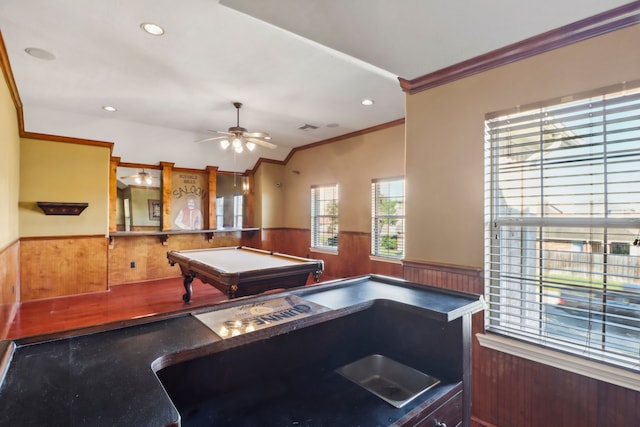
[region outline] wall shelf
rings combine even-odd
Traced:
[[[46,215],[72,215],[77,216],[81,214],[88,205],[88,203],[80,203],[58,202],[36,202],[37,204],[42,210]]]

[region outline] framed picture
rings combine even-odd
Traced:
[[[149,220],[160,220],[161,218],[161,204],[160,200],[148,199]]]

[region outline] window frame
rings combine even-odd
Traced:
[[[220,229],[224,228],[224,198],[223,196],[219,196],[217,197],[216,198],[216,229]]]
[[[635,288],[629,290],[607,281],[617,257],[634,258],[631,254],[617,253],[611,248],[625,244],[613,236],[627,227],[640,231],[640,213],[626,217],[615,217],[617,211],[604,208],[601,216],[590,214],[573,216],[563,213],[545,213],[547,205],[543,196],[539,197],[537,215],[531,207],[537,198],[526,192],[532,189],[558,194],[576,184],[569,184],[569,174],[564,184],[556,177],[554,182],[550,177],[546,148],[549,122],[541,120],[538,141],[529,133],[534,142],[525,142],[526,125],[521,125],[522,135],[508,139],[515,141],[508,147],[500,144],[505,142],[505,128],[516,129],[518,119],[522,123],[527,112],[539,109],[541,118],[545,110],[575,105],[577,115],[585,105],[600,104],[601,131],[596,128],[577,135],[560,137],[559,141],[568,145],[567,153],[571,153],[571,144],[580,148],[579,144],[594,137],[596,142],[588,144],[602,149],[602,154],[591,154],[583,159],[567,156],[566,162],[579,165],[603,161],[603,181],[592,188],[603,187],[589,197],[603,196],[605,208],[617,196],[612,189],[616,183],[608,178],[613,172],[634,174],[606,167],[619,161],[612,158],[628,156],[629,172],[640,163],[640,149],[622,150],[624,142],[619,142],[615,133],[633,132],[636,121],[640,122],[640,81],[605,88],[552,101],[522,107],[516,110],[487,114],[485,124],[485,294],[487,305],[485,312],[485,328],[487,332],[576,356],[593,362],[611,365],[640,372],[640,352],[634,347],[640,340],[640,307],[631,309],[630,321],[633,326],[626,331],[632,338],[619,340],[613,331],[625,322],[611,311],[616,297],[636,297]],[[563,235],[576,236],[587,230],[589,235],[603,235],[603,239],[588,240],[583,243],[593,254],[587,265],[590,272],[602,267],[602,284],[590,278],[588,288],[574,281],[565,283],[546,275],[547,265],[555,257],[544,245],[554,241],[548,238],[556,230],[556,243],[560,242]],[[506,190],[506,178],[500,181],[500,161],[509,156],[520,157],[529,144],[540,144],[539,170],[531,166],[531,178],[512,179],[520,188],[519,198],[523,204],[515,209],[503,201],[514,188]],[[580,316],[587,316],[587,328],[568,326],[565,338],[556,332],[549,333],[550,319],[549,310],[556,308],[553,304],[563,304],[567,293],[581,291],[576,300],[588,295],[588,305],[561,316],[552,317],[558,324]],[[633,111],[630,119],[607,105],[608,99],[614,105],[629,93],[632,105],[626,109]],[[513,256],[504,242],[510,240],[520,247],[520,252],[530,255]],[[635,287],[640,280],[639,273],[627,276]],[[629,203],[640,204],[640,192],[634,195]],[[529,297],[523,294],[533,294],[534,308],[528,307]],[[528,176],[525,170],[509,165],[522,176]],[[599,305],[591,303],[592,294],[603,302]],[[572,274],[579,269],[572,263],[567,271]],[[522,273],[513,273],[508,266],[521,268]],[[616,125],[630,121],[629,130]],[[628,141],[637,142],[639,130]],[[636,265],[629,268],[637,270],[640,257],[636,254]],[[528,326],[537,322],[540,332]],[[617,340],[622,342],[617,349],[612,342]],[[533,233],[533,238],[521,237],[527,233]],[[567,193],[566,199],[571,199],[577,195]],[[506,205],[513,212],[504,214]],[[633,182],[625,174],[626,184]],[[527,273],[533,267],[538,273]],[[501,121],[504,128],[496,131]],[[560,290],[554,296],[553,287]],[[584,331],[587,338],[578,337]],[[539,180],[538,184],[531,184],[534,179]]]
[[[405,178],[401,176],[399,177],[394,177],[374,179],[371,182],[371,256],[392,259],[400,259],[404,258],[405,240],[405,190]],[[385,252],[382,241],[384,236],[381,229],[382,227],[381,222],[386,222],[388,229],[392,228],[398,229],[397,223],[401,224],[396,235],[396,249],[392,248],[390,240]],[[396,185],[401,185],[401,195],[393,194],[386,196],[381,196],[381,186],[389,184],[389,186]],[[381,213],[382,200],[388,200],[399,203],[392,205],[394,213]],[[401,206],[401,213],[397,213],[397,205]],[[392,252],[398,252],[395,256]],[[390,209],[391,205],[386,207]],[[391,187],[387,190],[391,191]]]
[[[244,201],[244,196],[241,194],[234,194],[233,199],[233,228],[243,228],[243,223]]]
[[[337,254],[339,241],[339,188],[338,184],[311,185],[311,210],[310,214],[311,226],[311,249],[315,250],[326,251]],[[322,228],[326,228],[325,232]]]

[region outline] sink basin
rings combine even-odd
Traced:
[[[373,354],[336,369],[338,373],[399,409],[421,394],[440,383],[438,379],[380,354]]]

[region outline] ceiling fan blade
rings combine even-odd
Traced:
[[[209,130],[207,130],[208,132],[215,133],[223,135],[232,135],[234,134],[228,131]]]
[[[243,132],[243,136],[247,138],[264,138],[269,139],[270,137],[271,136],[267,133],[263,132]]]
[[[261,146],[273,149],[277,148],[277,145],[276,145],[272,143],[255,138],[254,138],[250,137],[252,138],[247,138],[247,140],[252,142],[258,145],[262,145]]]
[[[216,140],[228,138],[227,136],[221,136],[217,137],[211,137],[198,140],[194,141],[196,143],[201,143],[203,142]]]

